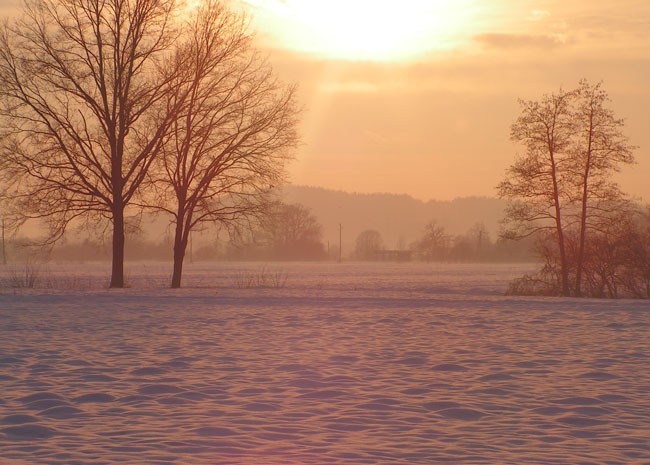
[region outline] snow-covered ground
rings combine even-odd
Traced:
[[[44,265],[30,271],[20,267],[0,267],[0,435],[0,464],[439,464],[650,464],[650,306],[649,302],[503,297],[508,281],[532,268],[527,265],[356,264],[188,264],[184,289],[168,290],[169,264],[129,264],[129,289],[107,290],[109,265]],[[35,272],[36,288],[10,288]]]

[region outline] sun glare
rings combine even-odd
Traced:
[[[194,13],[197,8],[202,4],[202,0],[182,0],[180,3],[181,7],[181,11],[185,13],[185,15],[191,14]]]
[[[476,12],[475,0],[403,0],[399,2],[391,0],[247,0],[260,14],[261,29],[268,33],[284,48],[331,58],[354,60],[388,61],[410,59],[428,52],[452,48],[469,29]]]

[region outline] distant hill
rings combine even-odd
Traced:
[[[425,224],[434,220],[451,234],[464,234],[477,223],[483,223],[494,241],[498,231],[498,223],[503,216],[505,201],[494,198],[480,197],[459,198],[449,201],[431,201],[425,202],[406,195],[376,193],[372,194],[351,193],[315,187],[289,185],[283,188],[283,200],[289,203],[300,203],[310,208],[324,228],[324,238],[333,247],[338,247],[339,235],[339,224],[342,224],[343,248],[345,254],[353,249],[357,235],[364,230],[375,229],[381,233],[386,248],[403,249],[421,236]]]

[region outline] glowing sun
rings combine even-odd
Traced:
[[[464,35],[468,33],[473,20],[477,15],[476,0],[402,0],[398,2],[391,0],[246,0],[254,9],[262,30],[267,33],[284,48],[331,58],[354,60],[390,61],[410,59],[431,51],[449,49]]]

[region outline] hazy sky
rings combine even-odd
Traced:
[[[576,86],[579,80],[603,81],[617,116],[627,119],[627,134],[635,146],[638,164],[624,170],[620,177],[623,190],[650,202],[650,1],[644,0],[242,0],[250,13],[260,47],[266,49],[277,72],[285,81],[298,83],[305,112],[302,119],[303,144],[290,168],[292,182],[351,191],[406,193],[422,199],[445,199],[474,195],[495,196],[495,187],[520,149],[509,141],[510,125],[519,113],[517,98],[538,99],[545,93]],[[0,0],[0,14],[4,16],[19,4],[20,0]]]
[[[494,196],[496,187],[519,148],[509,141],[510,125],[519,113],[517,98],[538,99],[542,94],[576,86],[579,80],[603,81],[617,115],[627,119],[627,134],[637,149],[638,165],[625,169],[620,178],[623,189],[650,202],[650,3],[646,0],[400,0],[247,0],[260,46],[270,49],[272,63],[284,80],[299,82],[300,96],[306,108],[302,126],[304,144],[291,168],[292,182],[360,192],[387,192],[406,193],[422,199],[444,199],[472,195]]]

